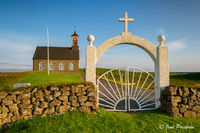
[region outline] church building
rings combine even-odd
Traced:
[[[76,32],[74,32],[74,34],[72,36],[73,43],[72,47],[49,47],[49,70],[50,72],[69,73],[78,73],[79,71],[79,53],[78,40],[78,36]],[[47,72],[48,70],[48,52],[47,54],[48,47],[46,46],[37,46],[33,58],[33,71],[42,71]]]

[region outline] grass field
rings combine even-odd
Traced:
[[[49,85],[64,84],[78,83],[83,82],[79,74],[63,74],[55,73],[51,73],[50,72],[49,77],[46,72],[17,72],[13,73],[0,73],[0,90],[5,89],[11,89],[14,83],[31,83],[31,86],[45,86]]]
[[[171,73],[170,74],[170,85],[184,86],[189,87],[200,87],[200,72],[192,73],[177,73],[173,72]],[[96,70],[97,74],[97,77],[101,76],[101,75],[109,70],[110,69],[101,68],[97,68]],[[114,76],[115,77],[119,77],[119,74],[114,72],[113,74]],[[85,73],[85,69],[80,69],[80,73]],[[108,80],[109,78],[112,82],[112,77],[108,75]],[[136,77],[138,78],[140,73],[136,73]],[[129,76],[131,80],[132,75],[129,75]],[[116,80],[119,82],[120,82],[119,78]],[[153,75],[155,74],[151,72],[152,76]],[[143,80],[144,82],[144,79],[140,80],[142,81]],[[137,78],[136,78],[136,82],[137,82]]]
[[[200,133],[200,118],[193,119],[195,118],[176,118],[170,117],[166,114],[161,112],[158,110],[141,112],[137,113],[133,113],[111,112],[105,111],[104,109],[100,109],[100,113],[96,114],[90,114],[78,112],[79,111],[73,112],[67,112],[66,114],[57,116],[47,117],[39,118],[41,117],[33,118],[32,120],[26,121],[25,120],[18,123],[13,124],[8,128],[4,130],[0,130],[0,132],[13,133],[58,133],[89,133],[93,132],[102,133],[112,133],[110,132],[118,133],[122,133],[120,132],[127,133],[165,133],[167,132],[178,133],[182,132],[187,133]],[[180,129],[180,127],[186,127],[187,125],[194,129]],[[174,126],[174,129],[168,129],[169,126]],[[159,129],[163,127],[165,129]]]
[[[31,83],[32,86],[42,86],[58,84],[68,84],[72,83],[83,82],[79,74],[66,74],[50,73],[49,77],[46,72],[35,72],[29,71],[31,72],[12,72],[8,73],[0,72],[0,90],[5,89],[11,89],[14,83]],[[200,87],[200,72],[196,72],[198,73],[170,73],[170,85],[180,85],[190,87]],[[98,77],[110,69],[98,68],[97,69],[97,77]],[[80,73],[83,74],[85,74],[85,69],[80,69]],[[119,76],[117,72],[113,72],[114,76],[116,77],[120,77]],[[108,79],[111,81],[113,80],[110,75],[108,75]],[[139,73],[136,73],[136,77],[140,77],[139,76]],[[150,81],[147,80],[146,87]],[[119,78],[117,79],[118,81],[116,82],[120,82]],[[130,78],[133,75],[129,75]],[[154,75],[154,73],[150,73],[153,75]],[[135,83],[136,81],[137,83],[137,78],[136,79]],[[139,83],[142,84],[142,83],[143,82]]]

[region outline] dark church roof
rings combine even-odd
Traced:
[[[78,46],[73,46],[71,47],[49,47],[49,59],[52,60],[79,60],[79,53]],[[37,46],[37,47],[34,54],[33,59],[33,60],[44,59],[46,60],[47,58],[47,47],[45,46]]]

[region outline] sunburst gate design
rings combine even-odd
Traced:
[[[156,109],[155,102],[156,102],[155,95],[156,94],[155,79],[152,72],[152,74],[141,69],[136,67],[121,67],[119,68],[110,70],[101,75],[97,80],[98,92],[98,105],[110,111],[132,111],[147,110],[151,110]]]

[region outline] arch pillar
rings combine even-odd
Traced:
[[[157,67],[158,71],[157,69],[158,73],[158,85],[161,91],[165,89],[165,87],[169,86],[169,69],[168,54],[168,47],[165,45],[159,45],[157,48],[157,55],[158,65],[157,63],[158,67],[157,65],[158,69]]]
[[[96,47],[92,45],[88,45],[86,48],[86,81],[89,81],[94,83],[95,86],[96,84]]]

